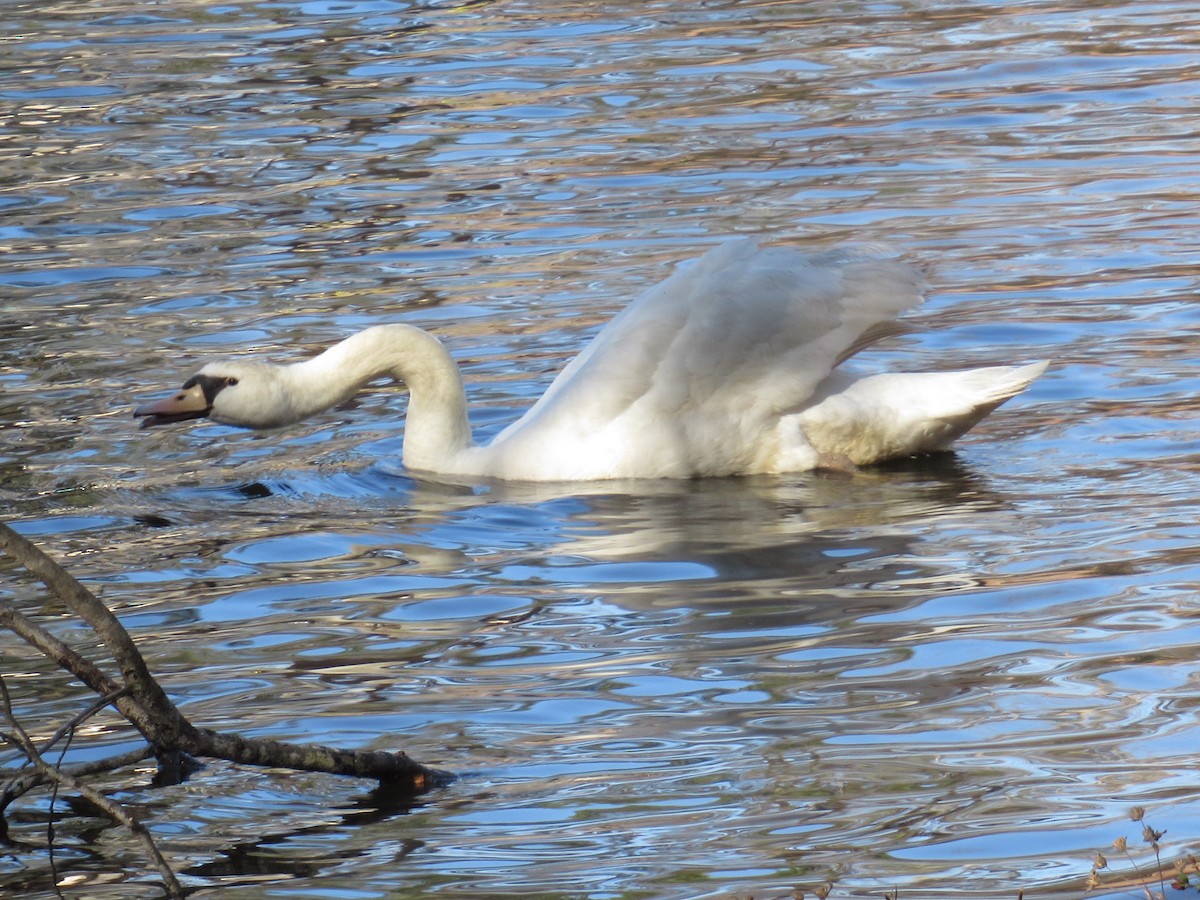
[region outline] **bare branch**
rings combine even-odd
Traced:
[[[65,786],[78,793],[116,821],[124,825],[137,837],[160,872],[169,895],[174,900],[184,900],[184,891],[173,871],[154,843],[150,833],[139,820],[118,804],[113,802],[78,779],[69,775],[44,761],[35,744],[29,737],[12,711],[6,682],[0,675],[0,694],[3,698],[4,713],[12,729],[12,736],[20,746],[39,774],[47,780]]]
[[[65,774],[78,779],[118,770],[155,756],[154,748],[148,744],[125,753],[69,767],[60,767]],[[14,775],[0,792],[0,813],[23,794],[45,783],[46,779],[35,771]],[[8,737],[0,732],[0,738]]]
[[[145,745],[139,749],[105,759],[70,767],[56,766],[76,778],[112,771],[135,763],[154,755],[153,746]],[[87,708],[64,723],[44,742],[38,751],[44,755],[65,735],[73,731],[81,724],[100,710],[110,705],[124,693],[123,689],[98,699]],[[0,814],[16,799],[36,786],[45,783],[44,779],[36,773],[15,774],[0,791]],[[18,746],[17,738],[0,733],[0,738]],[[11,717],[13,713],[5,695],[6,712]]]
[[[431,769],[418,763],[401,751],[361,751],[247,738],[237,734],[226,734],[206,729],[195,729],[196,743],[183,748],[192,755],[213,757],[250,765],[291,768],[300,770],[374,778],[386,782],[404,784],[415,793],[453,781],[451,774]]]
[[[183,716],[151,674],[128,632],[98,598],[47,555],[8,526],[0,522],[0,549],[10,554],[94,628],[116,658],[130,696],[119,696],[113,703],[161,753],[179,750],[195,756],[210,756],[244,764],[291,768],[373,778],[418,792],[452,781],[452,775],[422,766],[402,752],[361,751],[299,745],[254,739],[197,728]],[[123,690],[121,686],[8,604],[0,601],[0,626],[9,627],[96,691],[105,695]]]
[[[151,674],[133,640],[118,620],[98,598],[36,546],[7,525],[0,522],[0,547],[37,578],[95,630],[112,653],[133,696],[150,712],[156,713],[155,720],[158,730],[186,731],[191,728]],[[159,741],[168,736],[159,734],[154,738]]]
[[[113,680],[93,663],[79,655],[69,646],[22,614],[9,602],[0,600],[0,626],[10,630],[96,692],[106,696],[115,695],[114,705],[148,740],[155,741],[158,737],[157,723],[140,703],[128,696],[125,688]]]
[[[128,689],[122,688],[99,698],[86,708],[61,725],[46,741],[39,749],[42,754],[46,753],[66,735],[74,731],[80,725],[101,710],[113,704],[118,699],[128,694]]]

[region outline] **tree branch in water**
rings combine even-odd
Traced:
[[[173,898],[178,884],[142,825],[125,811],[82,782],[82,776],[112,770],[155,755],[161,773],[179,764],[180,756],[217,758],[240,764],[328,773],[374,779],[389,787],[413,794],[450,782],[454,776],[419,764],[403,752],[361,751],[257,739],[195,726],[181,713],[154,678],[133,639],[105,604],[45,553],[6,524],[0,523],[0,549],[33,575],[98,635],[120,670],[119,678],[112,676],[7,602],[0,599],[0,625],[22,639],[101,697],[57,731],[41,748],[20,725],[9,701],[7,686],[0,682],[6,717],[12,727],[4,737],[20,748],[34,769],[11,778],[0,793],[0,812],[17,797],[38,784],[52,782],[74,790],[135,833],[151,853]],[[147,745],[139,750],[69,769],[52,766],[41,755],[82,721],[105,707],[113,707],[146,739]]]

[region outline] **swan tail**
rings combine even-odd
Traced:
[[[811,446],[822,455],[845,456],[859,466],[889,459],[943,450],[1006,401],[1025,390],[1048,366],[1047,361],[1027,365],[990,367],[964,371],[929,373],[887,373],[855,380],[797,416]]]
[[[974,408],[985,408],[985,414],[1028,388],[1049,366],[1048,360],[1020,366],[998,366],[945,374],[961,377],[961,389],[975,395]]]

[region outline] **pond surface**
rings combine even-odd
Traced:
[[[184,786],[154,790],[141,772],[108,783],[147,822],[197,898],[778,897],[832,883],[834,896],[1013,897],[1020,891],[1079,895],[1094,852],[1123,834],[1146,857],[1128,811],[1144,805],[1172,855],[1200,841],[1196,772],[1200,742],[1200,460],[1197,262],[1200,239],[1200,30],[1184,2],[542,2],[5,2],[0,29],[0,495],[8,517],[117,609],[171,693],[196,723],[282,739],[403,750],[461,778],[407,810],[385,805],[353,780],[210,765]],[[933,369],[1053,359],[1052,371],[961,441],[956,454],[857,474],[555,487],[439,484],[406,476],[399,464],[406,394],[390,387],[287,431],[251,434],[207,423],[139,432],[129,410],[173,387],[212,355],[302,357],[375,321],[409,321],[438,333],[463,366],[479,434],[510,423],[611,314],[682,261],[735,233],[819,247],[850,241],[887,242],[927,270],[933,287],[915,334],[863,355],[862,367]],[[119,828],[66,814],[54,863],[77,897],[156,896],[139,850]],[[21,714],[49,727],[83,707],[79,695],[10,636],[0,647]],[[29,897],[53,896],[51,863],[40,850],[0,859],[0,885]],[[129,738],[103,720],[75,740],[79,754],[118,752]],[[41,845],[48,798],[23,805],[15,836]],[[3,591],[37,611],[39,589],[6,566]],[[64,619],[61,633],[91,643]]]

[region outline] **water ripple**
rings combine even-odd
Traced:
[[[239,7],[175,0],[142,11],[53,0],[3,17],[0,140],[0,497],[21,531],[59,555],[123,617],[171,692],[199,723],[284,739],[402,748],[463,778],[410,810],[314,775],[285,779],[214,765],[181,789],[128,788],[207,897],[358,891],[364,896],[777,896],[832,880],[846,896],[931,892],[984,895],[1081,885],[1093,852],[1127,831],[1128,808],[1143,804],[1180,847],[1195,838],[1197,496],[1196,217],[1194,10],[1180,3],[893,3],[854,10],[830,2],[597,3],[310,2]],[[610,314],[679,261],[736,232],[818,245],[847,240],[887,243],[927,267],[934,290],[918,321],[929,328],[874,351],[864,365],[944,368],[1050,357],[1052,373],[963,442],[957,455],[859,475],[567,487],[426,484],[399,469],[404,392],[384,389],[290,431],[252,435],[216,425],[138,432],[128,410],[216,354],[302,355],[376,321],[411,321],[440,334],[462,364],[482,435],[510,423]],[[17,707],[44,722],[77,712],[71,683],[9,653]],[[127,881],[110,836],[63,822],[71,865]],[[14,577],[10,593],[37,609],[40,592]],[[27,886],[27,871],[0,866],[0,884]],[[106,722],[96,736],[124,747]]]

